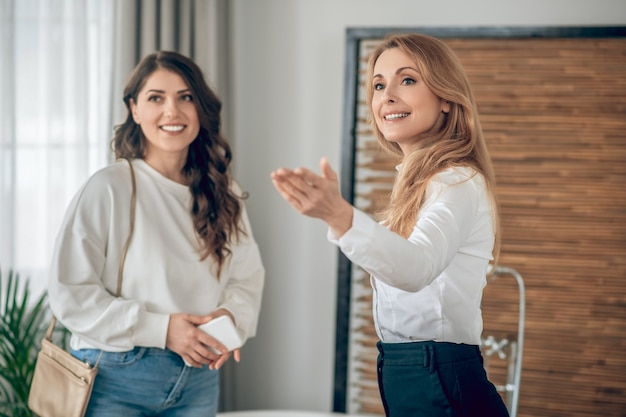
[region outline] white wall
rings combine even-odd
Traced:
[[[258,333],[243,349],[242,362],[236,365],[237,409],[294,409],[326,411],[331,409],[333,392],[336,273],[337,258],[335,248],[326,241],[326,229],[321,222],[299,216],[274,190],[269,177],[271,171],[281,166],[293,167],[303,165],[317,170],[320,157],[326,155],[337,170],[340,166],[340,156],[344,76],[345,29],[349,27],[500,26],[581,26],[626,25],[626,0],[450,0],[444,1],[402,0],[232,0],[231,5],[232,66],[232,92],[230,137],[234,144],[235,176],[250,193],[248,208],[256,238],[268,272]]]

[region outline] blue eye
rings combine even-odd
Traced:
[[[379,91],[383,89],[384,87],[384,85],[380,83],[376,83],[373,85],[373,89],[377,91]]]
[[[415,83],[416,81],[413,79],[408,77],[403,79],[401,84],[404,85],[411,85]]]

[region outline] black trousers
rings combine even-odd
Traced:
[[[482,356],[478,346],[440,342],[427,341],[410,343],[376,343],[379,351],[377,364],[378,382],[382,401],[387,417],[508,417],[509,414],[499,393],[488,379],[484,369]]]

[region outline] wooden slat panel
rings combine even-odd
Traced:
[[[526,284],[526,335],[518,417],[622,416],[626,414],[626,241],[626,38],[504,38],[500,39],[444,39],[459,55],[472,82],[490,152],[495,163],[503,233],[501,264],[519,271]],[[375,375],[376,339],[372,323],[369,278],[356,267],[352,279],[349,411],[384,415],[379,398]],[[361,42],[360,82],[355,165],[355,205],[371,214],[385,205],[394,175],[394,165],[381,153],[367,124],[362,81],[366,56],[379,40]],[[517,284],[499,279],[486,287],[483,304],[486,334],[515,339],[517,327]],[[507,375],[503,364],[490,364],[490,375],[497,384]]]

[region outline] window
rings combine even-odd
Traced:
[[[0,103],[0,266],[5,273],[9,268],[30,280],[33,291],[45,289],[49,265],[56,236],[69,201],[89,175],[109,162],[110,152],[109,141],[112,135],[111,94],[113,2],[104,0],[2,0],[0,4],[0,29],[1,33],[0,56],[0,81],[2,85]]]

